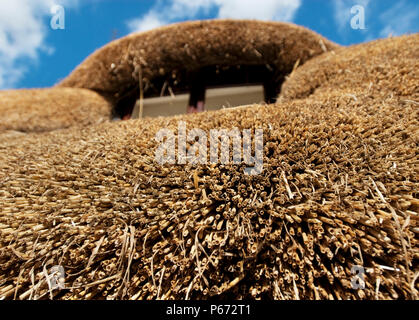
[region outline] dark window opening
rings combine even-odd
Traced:
[[[215,66],[207,66],[194,71],[178,70],[173,70],[170,75],[163,76],[153,79],[151,83],[147,83],[143,89],[144,99],[150,98],[188,93],[189,97],[188,101],[185,106],[185,112],[199,112],[204,111],[206,90],[212,88],[220,88],[251,85],[262,85],[264,100],[267,103],[274,103],[277,97],[280,92],[280,88],[285,78],[285,74],[278,71],[268,65],[246,65],[224,66],[217,65]],[[130,119],[136,103],[140,95],[140,91],[138,85],[126,91],[119,99],[115,108],[115,116],[121,119]],[[257,103],[261,101],[249,101],[249,103]]]

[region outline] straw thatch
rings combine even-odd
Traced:
[[[417,48],[419,44],[419,39],[416,34],[409,37],[391,38],[392,48],[388,49],[388,41],[375,41],[346,48],[340,48],[309,61],[303,66],[282,86],[281,99],[286,100],[298,99],[310,96],[327,96],[327,93],[334,91],[340,92],[345,91],[360,91],[367,92],[370,97],[384,98],[390,93],[399,96],[409,96],[415,99],[419,98],[419,54]],[[376,54],[382,48],[383,54]]]
[[[249,20],[211,20],[179,23],[145,32],[133,34],[112,42],[92,54],[57,86],[70,87],[80,87],[94,90],[110,98],[116,103],[139,86],[139,75],[142,75],[144,94],[154,90],[160,92],[162,88],[153,88],[159,84],[164,82],[173,89],[185,83],[185,71],[193,71],[206,66],[266,65],[277,72],[278,82],[282,80],[281,75],[291,72],[296,63],[302,64],[309,59],[324,52],[338,48],[339,46],[310,30],[290,23],[268,22]],[[160,83],[157,79],[163,79]]]
[[[68,88],[50,88],[45,89],[18,90],[0,91],[0,132],[8,130],[27,132],[39,132],[48,131],[76,126],[86,126],[99,123],[111,118],[112,105],[100,95],[92,91],[86,89]]]
[[[417,95],[417,69],[409,69],[417,63],[418,34],[342,49],[333,54],[321,56],[293,72],[284,87],[284,94],[276,105],[242,107],[190,115],[99,124],[80,129],[68,129],[0,141],[0,296],[10,299],[46,298],[65,299],[202,299],[217,298],[331,299],[417,299],[418,258],[419,168],[418,144],[419,114]],[[199,128],[206,131],[216,128],[264,129],[264,171],[259,175],[243,175],[243,165],[159,165],[153,156],[157,146],[154,135],[162,127],[176,131],[179,119],[186,121],[188,129]],[[49,290],[47,273],[54,264],[64,266],[66,290]],[[365,289],[353,289],[351,268],[354,264],[365,268]],[[114,85],[105,78],[103,88]],[[305,89],[313,82],[317,90]],[[288,99],[293,95],[304,99]]]

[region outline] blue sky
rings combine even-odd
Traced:
[[[52,86],[67,75],[92,52],[112,40],[136,31],[140,31],[175,22],[189,20],[221,18],[248,18],[264,20],[289,21],[307,27],[340,44],[349,45],[384,37],[419,32],[419,0],[394,1],[390,0],[160,0],[156,1],[140,0],[0,0],[0,89],[44,87]],[[64,10],[64,29],[52,29],[50,22],[56,12],[50,10],[56,5],[61,5]],[[350,13],[354,5],[360,5],[364,10],[364,18],[365,29],[353,29],[350,22],[355,19],[359,26],[360,10]]]

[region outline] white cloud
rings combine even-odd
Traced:
[[[419,20],[419,5],[416,3],[415,5],[411,4],[407,4],[406,1],[401,1],[392,7],[381,14],[379,18],[381,22],[384,26],[380,33],[380,37],[386,37],[390,35],[395,36],[401,35],[410,32],[417,32],[417,30],[414,30],[414,23]]]
[[[165,24],[165,21],[160,19],[162,18],[154,11],[149,11],[144,17],[137,19],[130,20],[127,24],[129,29],[132,30],[141,31],[153,29]]]
[[[261,0],[257,1],[253,0],[197,0],[193,1],[189,0],[171,0],[164,2],[160,2],[142,17],[127,22],[127,25],[130,31],[142,31],[147,30],[173,22],[188,18],[192,18],[196,17],[200,14],[207,14],[212,8],[218,11],[216,18],[256,19],[263,20],[291,21],[301,4],[301,0]]]
[[[48,46],[45,42],[46,35],[50,24],[44,20],[45,16],[50,16],[50,8],[56,4],[61,4],[65,6],[71,6],[76,4],[78,0],[64,0],[60,1],[54,0],[0,0],[0,88],[10,88],[14,86],[27,70],[26,64],[38,61],[39,53],[43,51],[47,53],[53,52],[53,48]]]
[[[301,4],[301,1],[289,0],[284,0],[280,1],[276,0],[266,0],[262,1],[246,0],[236,0],[224,1],[218,0],[216,1],[219,6],[219,18],[234,18],[251,19],[270,20],[291,21]]]

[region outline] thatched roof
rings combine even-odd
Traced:
[[[185,71],[193,71],[206,66],[267,65],[271,68],[275,68],[279,74],[287,74],[292,70],[297,61],[302,64],[309,59],[326,51],[335,49],[339,46],[310,30],[290,23],[266,22],[251,20],[210,20],[204,21],[185,22],[162,27],[145,32],[135,33],[112,42],[92,54],[73,71],[70,75],[57,85],[63,87],[78,87],[92,89],[116,101],[126,94],[139,86],[139,76],[141,72],[146,94],[156,86],[162,85],[163,81],[168,81],[173,88],[180,87],[185,80]],[[161,87],[153,89],[160,92]]]
[[[132,107],[139,95],[139,74],[142,73],[142,83],[145,97],[161,92],[163,87],[173,90],[188,87],[188,72],[208,67],[249,66],[264,66],[274,82],[278,92],[285,76],[292,71],[294,67],[326,51],[337,49],[339,46],[312,31],[302,27],[288,23],[252,21],[246,20],[212,20],[180,23],[141,33],[135,33],[111,42],[91,55],[53,89],[37,90],[0,91],[0,130],[43,131],[65,128],[75,125],[88,125],[110,119],[116,112],[117,106],[128,110]],[[89,89],[96,92],[70,90],[65,87]]]
[[[103,298],[158,299],[259,298],[282,299],[417,299],[419,184],[418,176],[419,112],[417,97],[417,58],[419,34],[397,38],[392,38],[342,49],[315,58],[292,73],[284,85],[284,93],[277,104],[236,108],[188,115],[99,124],[0,140],[0,296],[11,298],[99,299]],[[216,128],[264,129],[264,171],[258,175],[243,175],[244,164],[221,165],[159,165],[155,160],[155,133],[162,128],[177,130],[179,120],[185,121],[188,128],[199,128],[206,131]],[[65,269],[65,290],[48,290],[47,273],[54,264]],[[365,269],[365,289],[353,289],[351,269],[356,264]],[[102,88],[112,88],[119,78],[105,78]],[[88,72],[78,78],[82,83]],[[104,67],[97,72],[107,72]]]
[[[416,34],[409,37],[397,37],[384,41],[378,40],[345,48],[336,49],[334,52],[330,52],[308,62],[282,86],[281,98],[289,100],[325,94],[334,91],[342,91],[353,92],[361,90],[368,93],[373,97],[378,97],[382,98],[390,93],[399,96],[409,96],[416,99],[419,97],[419,54],[417,50],[419,39]],[[377,54],[382,51],[386,54]],[[391,48],[387,48],[391,42]]]
[[[46,89],[14,90],[0,91],[0,132],[8,130],[12,130],[26,132],[41,132],[77,126],[82,127],[102,122],[110,119],[112,107],[108,101],[98,94],[90,90],[74,88],[48,88]]]

